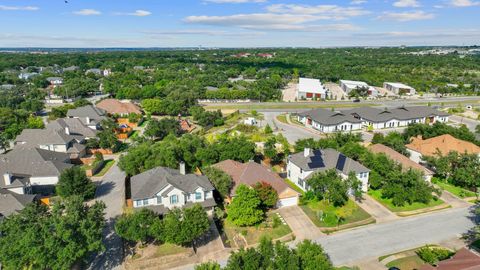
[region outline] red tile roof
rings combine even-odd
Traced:
[[[454,137],[449,134],[439,136],[424,140],[423,139],[414,137],[409,144],[406,145],[407,148],[418,152],[424,156],[431,156],[436,155],[439,151],[443,155],[447,154],[450,152],[455,151],[459,153],[478,154],[480,153],[480,147],[470,142],[461,140]]]
[[[96,104],[96,107],[104,110],[108,113],[111,114],[119,114],[124,115],[132,113],[138,114],[142,114],[140,108],[136,105],[130,102],[122,102],[116,99],[105,99],[100,101],[100,102]]]
[[[420,270],[475,270],[480,270],[480,256],[472,251],[471,251],[466,248],[461,248],[452,258],[439,262],[436,267],[432,267],[428,265],[422,266]]]

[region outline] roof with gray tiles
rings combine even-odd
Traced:
[[[25,194],[23,195],[12,192],[4,189],[0,189],[0,217],[7,217],[13,214],[17,213],[26,207],[30,203],[34,202],[36,195]]]
[[[155,196],[156,194],[167,186],[170,185],[186,193],[193,193],[196,189],[200,187],[208,191],[214,190],[214,188],[207,177],[191,174],[182,175],[178,170],[162,167],[157,167],[152,169],[131,177],[131,196],[133,200],[151,198]]]
[[[370,170],[358,162],[333,149],[329,148],[325,149],[310,150],[307,156],[304,155],[304,152],[294,154],[289,157],[289,161],[301,168],[305,171],[325,171],[331,169],[335,169],[347,175],[352,171],[356,173],[369,172]]]
[[[72,135],[66,134],[65,129],[59,129],[48,128],[44,129],[24,129],[21,134],[16,137],[15,142],[18,143],[25,143],[26,145],[35,147],[40,145],[59,144],[66,144],[73,141],[77,139]]]
[[[445,112],[440,111],[428,106],[411,106],[409,107],[403,106],[395,108],[387,108],[381,109],[369,107],[362,107],[344,111],[344,113],[361,117],[361,118],[370,122],[383,122],[388,121],[393,119],[402,120],[409,120],[427,117],[436,116],[449,116],[449,114]]]
[[[91,138],[96,137],[97,131],[90,128],[85,125],[80,119],[76,118],[61,118],[47,124],[46,129],[61,130],[59,129],[65,130],[66,127],[68,127],[71,135],[76,136],[80,135],[81,136]]]
[[[107,118],[105,115],[106,115],[105,111],[96,107],[92,105],[85,105],[87,106],[80,107],[73,109],[68,110],[67,115],[67,117],[74,118],[80,118],[81,121],[85,124],[87,124],[85,120],[88,116],[89,117],[91,122],[95,124],[98,124],[103,120]]]
[[[347,113],[319,108],[301,113],[299,113],[299,116],[309,117],[316,122],[325,125],[338,125],[346,122],[353,123],[361,123],[361,120],[358,119]]]

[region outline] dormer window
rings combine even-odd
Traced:
[[[170,196],[170,204],[177,204],[178,202],[178,195],[174,195]]]
[[[202,198],[202,193],[200,192],[195,192],[195,199],[197,200],[201,200]]]

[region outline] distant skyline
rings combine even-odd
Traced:
[[[373,46],[480,45],[480,0],[441,0],[437,1],[415,0],[353,0],[349,1],[277,0],[68,0],[22,0],[0,0],[0,47],[171,47],[321,47],[344,46]]]

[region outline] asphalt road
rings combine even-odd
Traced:
[[[312,132],[300,127],[295,126],[282,123],[277,120],[276,121],[276,117],[282,113],[278,112],[264,112],[263,114],[265,119],[259,123],[264,127],[267,123],[273,128],[277,127],[277,130],[275,130],[275,133],[280,133],[287,138],[288,142],[292,144],[296,142],[297,140],[301,139],[312,138],[319,139],[321,136],[316,133]]]
[[[370,225],[353,230],[315,239],[316,242],[322,245],[335,265],[347,265],[350,263],[369,258],[379,257],[384,255],[421,246],[427,244],[432,244],[458,237],[467,232],[475,225],[472,219],[471,208],[459,208],[436,213],[398,220],[387,223]]]
[[[118,168],[117,163],[115,163],[103,178],[97,188],[95,198],[98,200],[103,201],[106,205],[106,216],[107,224],[104,230],[104,237],[103,241],[105,246],[105,252],[97,255],[93,260],[87,269],[95,270],[100,269],[122,269],[121,267],[123,260],[123,246],[121,238],[114,232],[114,225],[116,217],[122,214],[125,195],[125,187],[124,183],[125,177],[125,173]]]
[[[465,124],[470,131],[475,132],[475,129],[477,125],[480,125],[480,123],[479,121],[468,118],[455,115],[451,115],[449,118],[449,120],[457,123],[464,124]]]

